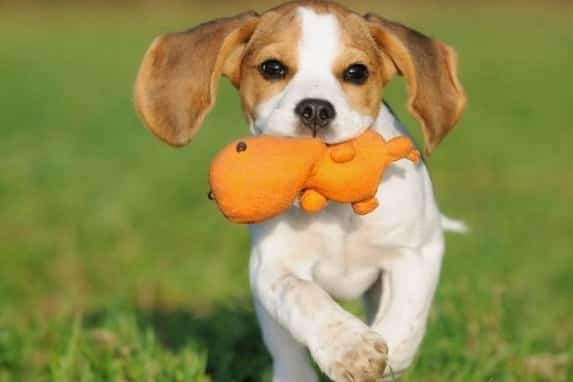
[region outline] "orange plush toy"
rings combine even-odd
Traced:
[[[233,223],[256,223],[266,220],[282,213],[292,205],[296,198],[300,196],[300,205],[306,211],[312,213],[318,212],[326,206],[328,200],[351,204],[356,214],[367,215],[379,206],[375,196],[380,182],[385,170],[392,162],[406,158],[414,162],[419,161],[420,155],[409,138],[399,137],[386,141],[372,130],[368,130],[356,139],[335,145],[327,145],[317,138],[291,138],[262,136],[246,138],[228,145],[216,157],[211,166],[209,180],[211,188],[210,197],[216,201],[222,213]]]

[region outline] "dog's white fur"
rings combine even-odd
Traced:
[[[389,365],[386,376],[397,375],[411,364],[425,332],[426,322],[439,275],[444,246],[441,216],[436,204],[429,175],[424,164],[416,165],[404,160],[397,163],[388,170],[377,195],[382,205],[373,213],[365,217],[355,216],[349,206],[333,203],[317,216],[310,216],[293,207],[286,213],[268,222],[251,226],[252,250],[250,277],[265,341],[273,356],[275,371],[273,382],[308,382],[317,380],[306,358],[306,346],[318,364],[333,378],[342,380],[348,371],[355,375],[363,373],[358,368],[368,368],[359,360],[380,359],[379,339],[385,339],[389,348]],[[373,123],[369,118],[353,110],[331,70],[338,48],[338,20],[332,15],[315,13],[309,9],[301,9],[302,33],[299,49],[299,71],[283,92],[259,107],[253,130],[268,134],[293,135],[296,123],[293,109],[300,100],[309,97],[323,98],[335,105],[338,116],[326,141],[336,142],[355,137]],[[339,307],[332,298],[355,298],[368,294],[367,309],[372,312],[369,326]],[[383,106],[373,128],[387,138],[407,134],[387,107]],[[381,282],[376,289],[366,293],[380,276]],[[357,359],[349,359],[349,350],[360,355]]]

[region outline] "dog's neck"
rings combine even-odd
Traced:
[[[387,104],[383,103],[380,110],[379,114],[375,121],[372,128],[382,135],[385,139],[389,139],[398,136],[409,136],[409,135],[405,128]]]

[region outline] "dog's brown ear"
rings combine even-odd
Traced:
[[[214,105],[218,80],[223,73],[235,83],[239,82],[241,54],[256,26],[259,17],[252,11],[235,17],[215,20],[187,31],[159,36],[151,45],[144,57],[135,84],[134,99],[137,111],[146,126],[160,139],[173,146],[182,146],[188,143],[199,129],[207,114]]]
[[[394,67],[390,70],[386,69],[386,73],[397,73],[406,78],[408,93],[408,107],[410,111],[421,123],[424,135],[426,153],[430,154],[458,121],[464,110],[466,102],[466,96],[457,76],[457,56],[454,50],[442,42],[432,39],[399,23],[393,22],[373,14],[366,14],[366,18],[372,35],[385,56],[392,62],[385,63]]]

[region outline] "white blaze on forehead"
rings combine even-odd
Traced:
[[[337,53],[339,49],[339,25],[336,16],[331,14],[317,14],[313,10],[305,8],[299,8],[299,15],[301,19],[302,37],[299,46],[299,76],[305,76],[310,75],[317,76],[332,75],[332,70]]]

